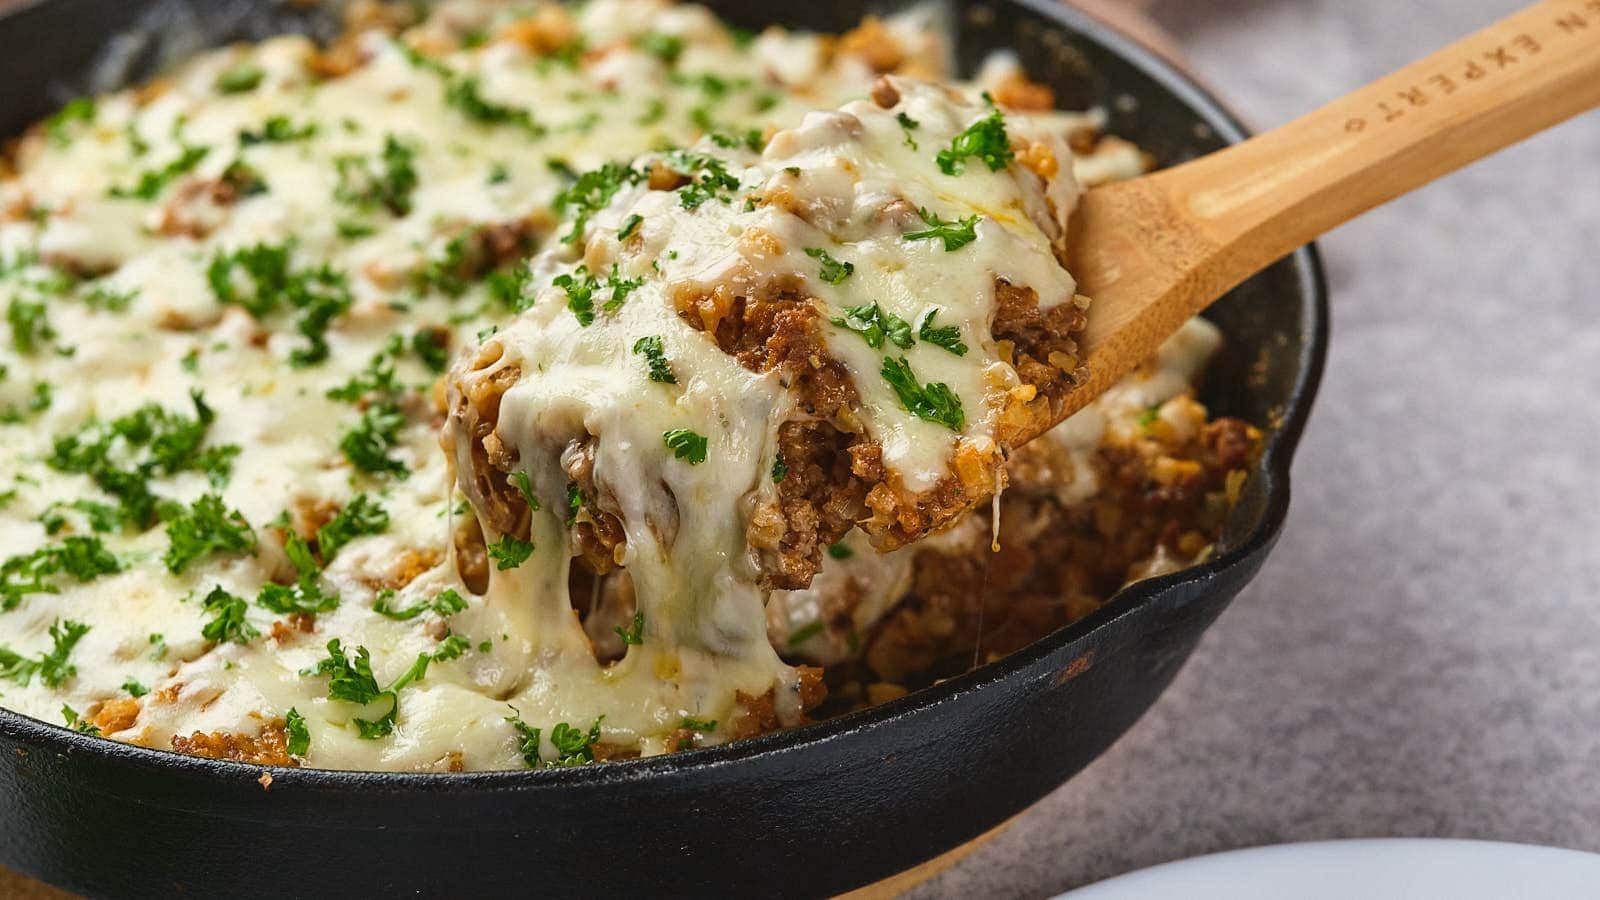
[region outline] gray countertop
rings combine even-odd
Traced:
[[[1294,499],[1283,538],[1261,574],[1210,630],[1168,694],[1102,758],[952,870],[918,888],[917,896],[1038,896],[1160,862],[1250,845],[1355,836],[1448,836],[1520,841],[1600,851],[1600,431],[1589,405],[1600,395],[1600,114],[1588,114],[1363,217],[1322,241],[1332,295],[1334,338],[1322,390],[1294,469]],[[1518,0],[1163,0],[1153,8],[1204,78],[1256,129],[1270,128],[1514,11]]]

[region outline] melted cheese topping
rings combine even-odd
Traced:
[[[729,242],[760,229],[784,245],[772,262],[813,280],[817,260],[794,249],[821,245],[857,267],[848,282],[817,287],[831,311],[873,300],[912,323],[936,302],[981,348],[992,272],[1040,287],[1042,299],[1072,295],[1018,182],[983,170],[941,181],[930,158],[976,114],[936,91],[907,89],[910,114],[928,131],[914,153],[901,126],[857,102],[840,113],[807,114],[866,95],[876,74],[863,56],[830,52],[827,39],[772,29],[743,44],[704,9],[645,0],[597,0],[567,15],[546,7],[518,22],[497,3],[451,3],[405,39],[429,56],[375,31],[349,41],[364,63],[338,78],[319,79],[317,50],[297,36],[201,55],[158,84],[78,104],[26,139],[0,189],[0,292],[12,338],[0,343],[0,545],[7,555],[0,620],[0,705],[52,722],[136,696],[137,716],[99,718],[112,738],[163,748],[190,732],[254,735],[294,712],[310,739],[299,760],[318,767],[405,770],[512,768],[567,752],[551,738],[558,723],[586,730],[600,715],[603,740],[656,753],[685,718],[726,720],[736,690],[756,694],[794,679],[768,643],[741,530],[726,527],[736,499],[769,491],[772,433],[740,425],[780,420],[792,401],[774,376],[752,374],[681,326],[664,297],[672,285],[725,278]],[[597,664],[566,596],[565,478],[549,465],[529,469],[545,513],[534,517],[529,562],[495,571],[487,596],[466,590],[449,537],[468,511],[438,444],[437,365],[495,327],[507,366],[560,367],[560,377],[520,380],[503,403],[502,426],[526,458],[548,459],[576,431],[606,435],[594,474],[626,507],[628,568],[646,605],[646,641],[613,666]],[[673,193],[626,189],[591,219],[584,253],[591,272],[642,281],[608,326],[578,327],[561,294],[546,286],[523,314],[473,258],[508,240],[515,256],[556,242],[564,227],[551,207],[577,174],[713,132],[736,136],[793,127],[760,158],[701,143],[753,187],[790,181],[795,197],[850,201],[813,221],[713,202],[700,217],[680,214]],[[881,355],[844,332],[828,345],[853,372],[888,460],[909,484],[922,484],[945,469],[953,432],[907,414],[876,376]],[[136,473],[160,515],[116,515],[127,487],[71,463],[61,444],[153,406],[200,426],[204,441],[158,465],[148,436],[129,426],[112,443],[111,470]],[[262,599],[298,577],[283,534],[308,535],[364,496],[387,520],[315,559],[310,592],[331,599],[310,619],[277,612]],[[861,223],[893,185],[900,196],[950,218],[981,212],[972,265],[954,266],[937,241],[900,242]],[[987,369],[919,343],[905,354],[922,381],[948,383],[969,412],[961,440],[984,438]],[[430,657],[426,675],[364,705],[330,697],[328,642],[367,652],[378,689]],[[210,494],[255,549],[222,543],[173,566],[183,523]],[[666,403],[620,335],[656,334],[686,374]],[[909,71],[940,74],[942,42],[918,20],[885,24]],[[676,427],[706,436],[716,464],[691,465],[664,452],[661,433]],[[1054,114],[1012,126],[1052,141],[1094,119]],[[559,246],[534,266],[537,286],[573,263]],[[394,712],[392,733],[374,740],[359,726]],[[644,217],[631,244],[613,237],[631,213]],[[92,546],[115,562],[68,558]]]
[[[920,379],[947,385],[968,413],[960,428],[912,415],[880,372],[892,344],[873,344],[847,327],[827,328],[818,353],[841,361],[859,395],[862,430],[881,445],[886,469],[912,490],[926,490],[950,475],[951,449],[960,441],[995,447],[993,418],[1019,380],[988,332],[997,277],[1057,302],[1072,302],[1074,282],[1054,257],[1050,235],[1062,232],[1077,190],[1068,177],[1046,183],[1017,166],[942,175],[932,153],[989,112],[930,86],[901,81],[897,113],[866,100],[807,115],[796,128],[775,134],[759,157],[704,140],[683,157],[641,161],[639,172],[661,165],[728,173],[719,196],[702,197],[697,181],[670,192],[634,185],[590,219],[583,237],[532,262],[533,272],[554,271],[561,256],[582,258],[537,295],[531,309],[485,340],[491,365],[466,360],[452,376],[452,407],[477,385],[515,379],[500,398],[493,438],[507,447],[539,502],[526,537],[536,549],[524,564],[492,572],[487,605],[518,619],[519,631],[532,636],[518,665],[536,688],[521,692],[517,705],[555,717],[576,702],[605,716],[608,727],[635,741],[672,728],[684,717],[729,721],[738,692],[757,697],[773,690],[779,721],[798,721],[800,688],[768,640],[761,591],[745,538],[748,509],[776,505],[776,435],[781,422],[802,416],[803,398],[774,371],[752,372],[685,320],[675,298],[761,292],[766,284],[800,285],[831,321],[871,303],[910,324],[938,312],[973,346],[960,354],[921,340],[902,353]],[[619,564],[629,572],[643,623],[642,640],[615,666],[596,663],[566,591],[571,560],[565,516],[566,456],[592,440],[593,481],[628,533]],[[973,225],[971,243],[952,249],[939,239],[908,240],[907,215],[918,208]],[[573,281],[607,272],[612,299],[599,310],[573,307]],[[632,351],[643,338],[657,340],[675,383],[660,383]],[[663,439],[687,431],[705,443],[698,455],[674,454]],[[454,436],[458,471],[472,473],[469,433]],[[910,115],[923,150],[914,150],[897,115]],[[846,274],[819,275],[819,258],[851,267]],[[459,478],[475,507],[486,506],[470,475]],[[1029,122],[1015,118],[1007,130],[1029,135]],[[507,539],[484,520],[490,545]],[[633,285],[620,301],[614,284]]]

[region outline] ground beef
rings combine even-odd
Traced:
[[[728,735],[736,740],[776,730],[783,727],[793,727],[810,720],[805,714],[819,706],[827,698],[827,689],[821,668],[800,665],[796,670],[798,681],[799,702],[802,713],[801,722],[782,722],[776,710],[775,695],[776,687],[757,697],[741,691],[736,694],[736,710],[728,724]],[[676,749],[678,745],[673,743],[672,748]]]
[[[1217,538],[1244,470],[1252,464],[1261,447],[1262,433],[1243,421],[1225,418],[1206,424],[1186,439],[1147,436],[1124,445],[1104,444],[1090,461],[1100,486],[1092,501],[1062,505],[1054,489],[1066,476],[1047,446],[1021,448],[1011,466],[1012,484],[1001,507],[1000,551],[990,551],[991,514],[987,508],[974,512],[983,524],[964,545],[916,550],[910,591],[864,638],[861,660],[829,671],[834,697],[829,713],[867,702],[866,687],[885,684],[916,688],[1013,651],[1090,612],[1148,567],[1153,557],[1186,564]],[[846,629],[853,625],[847,616],[834,616],[828,627]]]
[[[1086,306],[1068,297],[1046,310],[1040,310],[1040,298],[1032,288],[1015,286],[1003,279],[995,279],[996,312],[991,328],[995,341],[1006,342],[1013,348],[1011,361],[1023,383],[1032,386],[1050,405],[1053,413],[1072,386],[1084,377],[1074,335],[1082,331],[1087,322]]]
[[[276,719],[264,725],[255,737],[235,733],[215,732],[208,734],[196,732],[188,737],[176,735],[170,740],[174,751],[188,755],[260,765],[299,766],[298,760],[288,754],[284,720]]]

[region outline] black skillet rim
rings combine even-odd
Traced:
[[[1230,549],[1203,564],[1128,586],[1095,612],[1000,659],[901,698],[824,721],[712,747],[583,767],[450,773],[418,773],[283,767],[207,759],[90,736],[0,707],[0,734],[43,749],[121,760],[170,773],[232,781],[269,772],[275,783],[306,789],[357,789],[374,793],[469,789],[487,793],[556,787],[572,784],[621,784],[734,765],[754,756],[796,750],[872,728],[1007,680],[1037,661],[1186,586],[1202,584],[1251,559],[1277,538],[1286,517],[1290,494],[1290,467],[1320,382],[1326,358],[1330,321],[1325,275],[1317,247],[1311,243],[1291,253],[1299,293],[1308,300],[1296,377],[1277,428],[1272,431],[1254,476],[1264,478],[1266,500],[1258,523]],[[1104,22],[1059,0],[1002,0],[1091,39],[1138,70],[1196,114],[1230,145],[1247,139],[1250,133],[1226,107],[1170,62]],[[52,0],[25,0],[0,15],[0,26],[9,18]]]

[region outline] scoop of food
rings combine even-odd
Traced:
[[[1004,487],[1007,456],[1020,437],[1053,420],[1079,366],[1073,334],[1083,326],[1087,303],[1059,258],[1077,190],[1062,137],[983,101],[920,82],[884,78],[867,99],[809,115],[796,128],[738,141],[717,138],[587,175],[573,191],[566,236],[518,273],[529,309],[465,355],[448,376],[449,420],[442,439],[486,541],[546,547],[567,543],[590,575],[625,574],[646,641],[630,653],[659,656],[645,647],[674,647],[673,678],[684,684],[745,665],[751,689],[785,668],[766,638],[764,590],[805,588],[822,565],[824,550],[857,526],[885,551],[928,535]],[[489,597],[543,619],[541,639],[551,651],[586,640],[568,595],[568,553],[543,553],[489,576]],[[661,682],[661,659],[616,675]]]

